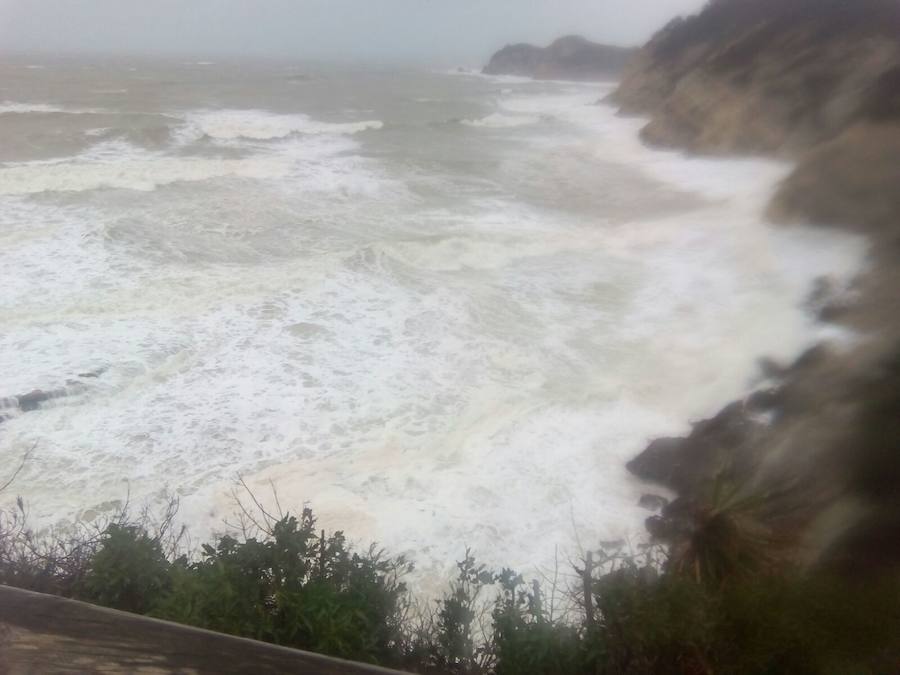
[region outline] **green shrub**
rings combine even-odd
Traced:
[[[501,590],[493,611],[493,649],[495,653],[497,675],[573,675],[585,671],[584,651],[577,627],[550,620],[544,610],[539,586],[535,581],[531,591],[527,591],[522,577],[505,568],[497,577]]]
[[[406,589],[400,577],[411,568],[402,558],[389,558],[373,549],[363,556],[351,550],[340,532],[326,538],[324,531],[317,537],[313,513],[306,508],[299,519],[287,515],[274,522],[263,538],[249,537],[242,541],[227,535],[213,545],[203,545],[201,560],[173,567],[171,589],[155,608],[154,615],[219,631],[357,660],[388,664],[393,659],[400,636]]]
[[[465,558],[457,563],[458,575],[450,584],[449,590],[439,603],[436,619],[431,628],[430,665],[442,672],[463,674],[484,672],[489,670],[491,655],[486,645],[487,637],[484,632],[488,608],[483,592],[495,582],[495,574],[478,563],[468,549]]]
[[[661,575],[653,568],[629,563],[604,575],[593,584],[594,605],[597,609],[596,627],[587,637],[589,652],[598,672],[611,674],[650,673],[708,673],[708,652],[715,620],[715,600],[704,586],[675,575]]]
[[[137,613],[147,613],[170,586],[169,569],[170,565],[163,552],[159,540],[151,538],[141,526],[112,524],[107,528],[101,539],[99,548],[90,561],[86,576],[75,592],[81,599],[121,610]]]
[[[831,577],[816,571],[800,574],[780,566],[746,567],[747,556],[704,556],[704,568],[717,574],[684,574],[647,552],[639,557],[603,554],[602,572],[579,573],[579,591],[567,593],[570,606],[557,620],[536,583],[529,587],[513,570],[493,571],[478,563],[469,551],[458,565],[458,574],[431,612],[414,611],[403,577],[412,566],[377,550],[353,551],[340,532],[330,535],[318,530],[312,512],[306,508],[300,516],[262,514],[252,527],[202,546],[195,556],[177,556],[168,531],[172,512],[156,527],[145,516],[135,522],[120,512],[106,526],[36,536],[24,526],[23,517],[0,518],[0,582],[74,596],[103,605],[293,647],[425,673],[458,675],[648,675],[725,673],[823,675],[875,675],[900,671],[900,578]],[[746,550],[744,534],[707,539],[695,551]],[[582,590],[586,586],[590,600],[588,616]]]

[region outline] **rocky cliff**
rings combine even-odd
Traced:
[[[784,540],[791,540],[794,558],[808,564],[881,567],[900,564],[900,2],[895,0],[714,0],[698,15],[669,23],[633,58],[612,98],[625,112],[650,116],[642,135],[648,143],[703,153],[774,155],[794,160],[796,169],[779,188],[768,210],[774,223],[802,222],[848,228],[865,233],[873,243],[869,266],[849,294],[835,295],[824,280],[810,297],[820,318],[851,328],[858,336],[851,347],[820,346],[788,366],[766,363],[760,374],[767,384],[745,400],[733,402],[712,419],[697,423],[689,437],[656,440],[629,465],[636,475],[674,487],[682,496],[647,524],[655,535],[673,541],[690,535],[698,512],[709,508],[708,486],[725,480],[745,495],[763,496],[758,515]]]
[[[556,41],[548,47],[544,48],[526,44],[507,45],[493,56],[482,72],[492,75],[512,75],[542,79],[589,80],[608,80],[618,76],[636,50],[594,43],[577,36],[567,36]]]
[[[631,62],[613,99],[626,111],[652,115],[644,134],[649,142],[705,152],[775,153],[790,154],[835,137],[854,123],[873,118],[898,120],[896,89],[900,75],[900,2],[891,0],[716,0],[697,16],[673,21],[650,40]]]

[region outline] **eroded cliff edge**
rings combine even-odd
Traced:
[[[710,510],[710,485],[728,483],[745,495],[759,497],[758,515],[791,548],[793,556],[805,564],[878,567],[900,564],[900,1],[886,0],[713,0],[699,15],[671,22],[634,56],[611,100],[625,112],[650,116],[641,136],[650,144],[709,154],[767,155],[791,158],[797,167],[777,191],[768,211],[774,223],[803,222],[864,232],[872,243],[869,265],[849,294],[834,295],[824,281],[811,300],[821,318],[852,328],[859,336],[851,347],[821,345],[788,366],[768,363],[760,370],[766,384],[745,400],[730,403],[714,418],[697,423],[688,437],[656,440],[629,465],[637,476],[673,487],[681,496],[647,523],[653,534],[672,543],[690,537],[699,511]]]

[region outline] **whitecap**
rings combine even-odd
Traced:
[[[62,160],[36,161],[13,164],[0,168],[0,195],[25,195],[46,192],[79,192],[103,188],[112,188],[151,191],[160,186],[185,181],[199,181],[230,176],[261,179],[271,179],[286,176],[293,163],[289,156],[259,156],[243,159],[179,157],[146,151],[120,139],[98,144],[86,153]]]
[[[472,127],[480,127],[496,129],[507,128],[513,128],[532,125],[541,122],[541,117],[534,116],[514,115],[507,115],[500,113],[493,113],[480,119],[468,120],[462,120],[461,124]]]
[[[96,114],[106,112],[101,109],[93,108],[70,108],[48,103],[7,101],[0,102],[0,115],[5,114],[57,113],[78,114]]]
[[[183,140],[206,137],[223,141],[231,141],[240,139],[261,140],[269,140],[283,138],[295,133],[308,134],[322,134],[351,135],[365,131],[381,129],[384,124],[378,120],[369,120],[343,123],[318,121],[304,114],[279,114],[261,110],[227,110],[213,111],[192,111],[184,116],[187,124],[181,135]]]

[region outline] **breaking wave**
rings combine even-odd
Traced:
[[[187,138],[196,138],[207,137],[217,140],[231,141],[240,139],[259,140],[267,140],[284,138],[292,134],[320,134],[353,135],[364,131],[382,129],[383,123],[378,120],[370,120],[355,122],[325,122],[314,119],[304,114],[280,114],[259,110],[223,110],[219,111],[199,111],[185,114],[186,128],[184,133]]]
[[[537,124],[542,121],[542,118],[537,116],[517,115],[510,115],[499,113],[493,113],[480,119],[468,120],[462,120],[461,124],[472,127],[482,127],[496,129],[509,128],[513,128]]]

